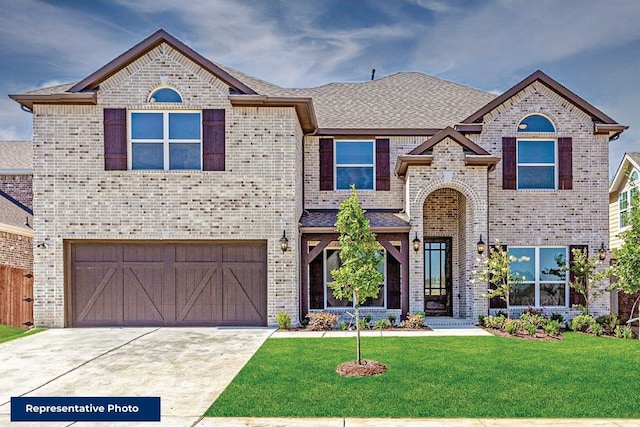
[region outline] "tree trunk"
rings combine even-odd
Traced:
[[[361,356],[360,333],[359,310],[359,303],[357,291],[354,291],[355,316],[356,322],[356,326],[357,354],[357,365],[361,365]]]

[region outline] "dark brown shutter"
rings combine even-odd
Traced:
[[[502,137],[502,157],[503,179],[503,189],[516,189],[516,137]]]
[[[225,171],[225,166],[225,111],[224,109],[204,109],[203,114],[203,171]]]
[[[576,291],[570,287],[570,293],[569,302],[570,306],[575,305],[585,305],[586,302],[583,295]],[[571,245],[569,248],[569,267],[573,266],[573,250],[582,250],[587,251],[588,256],[588,245]],[[569,280],[571,284],[574,280],[576,276],[574,274],[570,269],[569,274]]]
[[[389,254],[387,257],[387,309],[401,309],[401,263],[390,255]]]
[[[390,143],[389,139],[376,139],[376,191],[390,191]]]
[[[319,146],[320,154],[319,158],[320,178],[320,190],[325,190],[330,191],[334,189],[334,170],[333,139],[331,138],[321,138],[319,141]]]
[[[323,262],[323,256],[319,256],[309,263],[309,309],[324,309],[324,285]],[[303,313],[305,316],[307,313]]]
[[[106,108],[103,110],[104,140],[104,150],[105,170],[127,170],[127,138],[126,109],[116,109]]]
[[[562,137],[558,139],[558,159],[559,175],[558,190],[572,190],[572,137]]]
[[[499,309],[506,309],[506,301],[505,301],[499,297],[490,298],[489,305],[490,308]],[[488,256],[490,256],[492,251],[496,250],[497,246],[495,245],[489,245],[488,250]],[[500,245],[503,251],[507,251],[508,249],[507,245]],[[489,289],[495,289],[497,288],[494,284],[489,284]]]

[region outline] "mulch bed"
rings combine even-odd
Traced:
[[[365,332],[394,331],[432,331],[433,329],[427,326],[420,328],[410,328],[390,327],[382,329],[362,329],[361,332]],[[279,329],[280,331],[293,332],[356,332],[356,329],[346,330],[335,329],[325,330],[313,330],[307,326],[307,328],[301,327],[293,327],[289,329]]]
[[[518,338],[530,340],[545,341],[557,341],[565,339],[562,334],[555,336],[550,336],[540,331],[536,332],[533,336],[526,333],[518,332],[515,334],[510,334],[506,331],[502,330],[487,328],[482,327],[487,331],[495,335],[503,337],[512,338]]]
[[[359,364],[355,361],[346,362],[340,365],[336,368],[336,372],[342,376],[349,377],[360,377],[380,375],[387,371],[387,366],[381,363],[371,360],[361,360],[361,364]]]

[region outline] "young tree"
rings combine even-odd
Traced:
[[[369,220],[365,216],[356,194],[355,187],[351,185],[351,196],[341,203],[337,217],[336,226],[339,233],[341,266],[331,272],[333,279],[328,285],[332,290],[333,296],[338,299],[347,299],[354,303],[355,310],[357,337],[356,343],[357,363],[361,365],[359,306],[369,297],[374,298],[378,296],[384,277],[378,269],[382,261],[380,246],[370,228]]]
[[[602,264],[597,254],[589,258],[586,249],[572,249],[573,258],[568,269],[573,273],[573,279],[570,283],[570,287],[574,289],[584,297],[585,305],[584,310],[585,314],[590,314],[590,308],[592,300],[596,298],[604,292],[604,289],[600,288],[599,285],[608,273],[605,271],[597,271],[599,266]]]
[[[528,261],[528,257],[517,258],[511,254],[501,246],[500,242],[496,240],[496,246],[490,248],[488,257],[482,257],[480,260],[481,265],[479,270],[473,272],[475,277],[472,282],[476,284],[487,284],[494,285],[496,289],[490,289],[483,295],[487,298],[500,297],[506,304],[507,318],[510,318],[510,295],[514,290],[518,284],[522,283],[526,278],[518,273],[511,270],[511,263],[521,261]]]

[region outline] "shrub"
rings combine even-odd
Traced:
[[[488,316],[484,315],[479,315],[478,318],[478,324],[480,325],[484,325],[485,321],[484,323],[486,317]]]
[[[564,324],[565,320],[564,316],[560,313],[552,313],[549,320],[556,321],[562,325]]]
[[[363,317],[365,318],[363,319],[365,319],[367,324],[371,322],[372,318],[372,316],[371,315],[367,315]]]
[[[390,322],[386,319],[378,319],[380,320],[376,320],[373,326],[373,329],[385,329],[389,327],[390,326]]]
[[[622,326],[618,325],[617,327],[616,325],[614,332],[616,337],[618,338],[627,339],[631,339],[633,338],[633,334],[632,329],[628,326]]]
[[[496,313],[496,317],[505,317],[505,318],[507,317],[507,313],[505,311],[501,310],[500,310]]]
[[[531,322],[522,322],[521,320],[523,329],[525,329],[530,336],[534,336],[536,333],[538,328],[536,324]]]
[[[590,325],[587,331],[587,332],[592,334],[596,336],[601,336],[603,333],[603,327],[599,324],[595,322],[594,323]]]
[[[388,316],[388,320],[391,326],[395,325],[397,318],[394,314]]]
[[[582,332],[587,332],[592,326],[597,324],[593,316],[587,314],[583,314],[574,317],[571,321],[571,329],[575,331]]]
[[[518,320],[511,319],[507,319],[505,323],[504,324],[504,330],[508,333],[512,335],[516,334],[517,332],[520,328],[521,322]]]
[[[486,316],[484,319],[484,326],[491,329],[497,329],[502,330],[504,327],[506,321],[506,317],[500,316]]]
[[[547,335],[552,336],[558,335],[561,327],[561,323],[557,320],[553,320],[549,319],[542,326],[543,330]]]
[[[369,327],[369,323],[366,318],[360,318],[359,321],[359,329],[361,330],[368,329]]]
[[[291,323],[291,318],[286,312],[282,311],[276,315],[276,320],[278,325],[280,329],[290,329]]]
[[[403,322],[403,326],[406,328],[413,329],[419,329],[424,327],[424,314],[420,312],[415,312],[417,313],[407,315],[407,319]]]
[[[305,328],[309,325],[310,321],[310,319],[307,314],[300,322],[301,326],[304,328]]]
[[[340,322],[338,325],[338,329],[341,331],[346,331],[348,328],[348,326],[346,322]]]
[[[616,313],[611,314],[603,315],[596,318],[596,322],[601,326],[606,334],[613,334],[617,326],[619,326],[619,319]]]
[[[316,331],[326,330],[330,330],[334,328],[338,322],[338,316],[327,312],[321,312],[317,313],[310,313],[306,316],[310,318],[310,323],[309,325],[311,330]]]
[[[535,313],[529,312],[530,313],[525,312],[524,314],[520,316],[520,320],[524,323],[527,324],[531,324],[535,326],[536,328],[540,328],[545,322],[547,320],[543,315]]]

